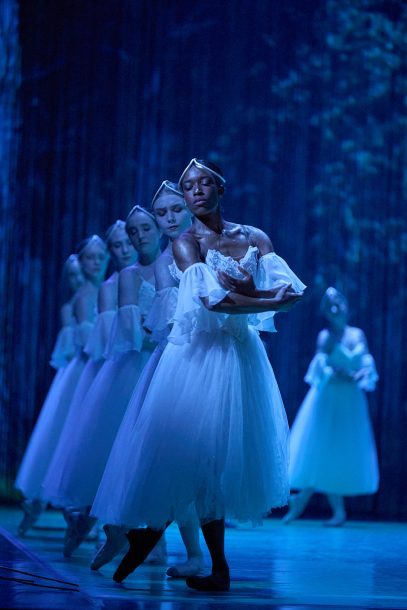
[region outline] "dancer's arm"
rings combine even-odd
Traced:
[[[222,301],[214,305],[209,305],[208,300],[203,297],[202,301],[206,307],[212,311],[233,314],[239,314],[260,313],[264,311],[278,311],[290,309],[293,306],[301,299],[303,293],[294,293],[290,290],[291,286],[287,284],[278,289],[277,295],[275,289],[261,292],[264,294],[260,297],[255,297],[237,293],[232,291],[227,294]],[[202,263],[198,245],[192,235],[185,234],[173,242],[173,250],[174,258],[178,267],[183,271],[192,265],[198,263]]]

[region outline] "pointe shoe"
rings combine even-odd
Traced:
[[[202,569],[204,565],[204,561],[202,555],[193,557],[182,563],[169,567],[166,573],[168,577],[169,576],[173,578],[183,578],[191,576],[196,576]]]
[[[66,514],[67,523],[68,524],[65,536],[63,553],[65,557],[71,557],[74,550],[76,550],[85,539],[87,535],[95,524],[95,519],[77,511]]]
[[[205,577],[192,576],[187,578],[186,581],[187,586],[193,589],[200,591],[229,591],[230,587],[230,580],[229,571],[222,571],[213,573]]]
[[[126,547],[128,546],[128,541],[126,537],[125,532],[122,528],[116,526],[106,525],[102,527],[106,535],[106,540],[93,559],[90,566],[91,570],[97,570],[108,563]]]
[[[113,580],[118,583],[120,583],[140,565],[144,562],[147,556],[157,543],[162,534],[148,529],[134,529],[129,531],[126,535],[130,545],[130,549],[124,556],[113,576]]]
[[[44,509],[44,503],[38,500],[27,500],[22,503],[21,507],[24,513],[23,517],[18,527],[18,532],[20,536],[23,536],[38,520]]]

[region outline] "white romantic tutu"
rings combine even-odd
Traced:
[[[306,379],[311,386],[300,408],[292,427],[290,443],[290,486],[295,489],[312,488],[321,493],[334,493],[347,496],[374,493],[378,490],[379,477],[376,450],[364,389],[373,390],[377,377],[372,357],[368,353],[363,354],[360,343],[354,349],[352,353],[343,346],[338,346],[330,356],[319,352],[310,364]],[[363,374],[358,382],[335,374],[335,366],[355,372],[363,369]]]
[[[248,316],[220,314],[206,310],[199,297],[207,297],[212,304],[221,301],[227,293],[218,283],[214,269],[236,270],[238,263],[217,253],[216,262],[207,257],[208,264],[200,263],[190,266],[182,276],[174,326],[149,386],[130,435],[130,421],[126,426],[119,446],[120,433],[112,452],[112,462],[121,468],[112,468],[109,460],[91,512],[108,523],[133,527],[146,524],[159,529],[171,520],[186,523],[194,506],[200,519],[210,520],[226,516],[257,521],[273,507],[284,505],[288,498],[287,453],[288,429],[283,405],[274,375],[258,333],[248,325]],[[278,257],[274,253],[259,260],[257,248],[250,248],[239,264],[252,272],[278,263]],[[296,281],[303,286],[290,271],[284,281]],[[123,447],[123,437],[128,441]],[[276,279],[271,277],[268,285]]]
[[[103,362],[98,360],[99,372],[91,379],[84,379],[84,387],[78,387],[78,393],[75,397],[58,447],[44,483],[45,493],[55,505],[83,507],[91,505],[102,475],[108,456],[128,403],[138,379],[154,348],[142,328],[142,318],[145,310],[154,298],[154,287],[147,282],[143,281],[140,288],[139,297],[140,306],[128,305],[119,308],[111,329],[106,348],[97,350],[99,354],[105,352],[108,359]]]
[[[75,390],[85,365],[85,359],[78,354],[65,368],[59,369],[52,383],[42,408],[23,458],[14,486],[21,491],[25,497],[31,500],[43,498],[42,484],[62,431]]]
[[[77,348],[80,352],[73,360],[68,368],[77,361],[81,366],[80,376],[70,388],[68,405],[65,395],[63,399],[65,407],[64,415],[58,433],[54,440],[52,453],[48,453],[48,462],[46,470],[42,478],[42,497],[47,500],[57,505],[57,496],[54,492],[54,485],[55,477],[58,477],[65,461],[69,455],[76,428],[81,412],[83,399],[104,362],[103,354],[104,350],[101,346],[106,344],[107,338],[115,313],[109,310],[98,315],[95,324],[86,321],[75,328],[75,340]]]

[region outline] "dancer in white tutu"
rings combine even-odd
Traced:
[[[118,220],[106,231],[106,245],[115,270],[110,277],[100,285],[97,295],[97,307],[98,313],[94,325],[89,329],[88,336],[82,351],[81,358],[86,362],[72,398],[64,424],[46,474],[43,480],[43,495],[51,502],[57,506],[65,508],[64,515],[70,527],[71,517],[67,503],[61,502],[58,494],[55,489],[58,481],[72,452],[72,439],[81,416],[83,399],[105,360],[105,355],[112,325],[117,311],[118,293],[118,280],[119,272],[127,266],[135,262],[137,254],[125,231],[125,221]]]
[[[345,297],[334,288],[329,288],[322,299],[321,308],[329,326],[320,332],[317,342],[317,352],[310,364],[304,380],[311,386],[299,410],[291,430],[290,475],[291,488],[301,490],[290,498],[290,508],[283,522],[288,523],[300,516],[314,492],[326,494],[332,510],[332,517],[324,524],[338,527],[346,521],[346,512],[343,496],[349,496],[375,493],[378,489],[379,477],[376,450],[365,392],[374,390],[378,378],[373,357],[369,354],[366,339],[362,330],[348,325],[348,305]]]
[[[167,247],[155,263],[156,295],[151,309],[144,324],[151,332],[151,337],[158,345],[145,368],[129,404],[122,424],[116,438],[106,469],[104,479],[113,481],[121,465],[123,450],[129,444],[142,401],[165,346],[176,307],[178,291],[178,281],[170,271],[173,266],[172,241],[191,226],[192,217],[184,202],[183,196],[174,183],[164,181],[153,198],[152,209],[158,225],[161,230],[169,239]],[[200,546],[198,522],[194,514],[191,523],[180,526],[180,532],[187,551],[187,561],[168,568],[167,575],[174,577],[183,577],[199,573],[203,563],[203,558]],[[99,550],[91,565],[91,569],[98,569],[110,561],[127,545],[126,528],[115,525],[105,525],[104,529],[107,537],[106,542]],[[106,439],[105,448],[112,447],[114,430],[110,429],[110,434]],[[159,555],[161,549],[156,547],[146,560]],[[93,481],[100,483],[102,473],[100,469]],[[105,465],[108,455],[105,450],[103,463],[100,459],[100,465]],[[99,442],[102,435],[98,432]],[[113,488],[107,492],[114,492]]]
[[[274,506],[285,505],[288,494],[287,463],[287,422],[280,394],[262,342],[252,325],[273,329],[272,317],[277,310],[288,309],[301,298],[304,286],[283,261],[274,252],[269,238],[260,230],[225,221],[220,213],[220,200],[223,194],[225,181],[217,167],[194,159],[182,174],[179,184],[188,207],[195,217],[195,224],[173,243],[174,259],[181,273],[177,307],[169,339],[147,391],[128,446],[123,448],[121,470],[115,473],[115,494],[110,496],[103,491],[113,483],[103,479],[93,506],[93,512],[107,522],[127,525],[130,548],[114,574],[114,580],[120,582],[142,562],[161,536],[167,524],[173,520],[181,524],[188,522],[192,510],[197,512],[212,561],[212,574],[206,577],[189,576],[186,584],[200,590],[228,590],[230,581],[229,570],[224,553],[224,517],[257,521]],[[147,524],[148,528],[134,529]]]
[[[79,244],[75,260],[71,259],[69,266],[74,265],[74,277],[78,278],[76,265],[78,260],[84,280],[69,303],[63,308],[64,318],[70,322],[69,326],[58,339],[57,345],[52,358],[55,363],[66,363],[73,351],[74,355],[58,375],[58,382],[53,384],[42,409],[25,454],[15,484],[30,502],[24,504],[25,515],[19,529],[21,535],[34,524],[39,517],[48,500],[43,491],[42,484],[62,431],[73,395],[85,366],[85,359],[83,355],[83,348],[95,317],[97,293],[105,271],[106,249],[103,241],[98,236],[92,236]]]

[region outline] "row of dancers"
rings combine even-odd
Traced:
[[[187,586],[201,591],[224,591],[230,588],[229,568],[224,551],[225,518],[258,522],[274,507],[286,506],[290,491],[290,475],[295,487],[305,492],[292,498],[286,522],[298,517],[313,491],[326,491],[317,478],[315,462],[328,456],[300,450],[311,434],[304,422],[294,425],[292,438],[298,447],[289,466],[287,421],[280,393],[259,332],[273,332],[276,312],[289,310],[301,300],[306,286],[274,251],[269,237],[257,228],[224,220],[220,206],[226,183],[222,170],[209,161],[192,159],[177,182],[164,181],[153,198],[150,211],[136,204],[124,220],[115,221],[103,239],[94,235],[80,244],[63,268],[73,294],[62,310],[62,326],[50,361],[57,371],[28,445],[15,484],[25,497],[20,535],[32,527],[48,503],[63,510],[67,525],[63,553],[70,557],[98,521],[103,522],[106,540],[93,559],[90,568],[97,570],[121,553],[125,553],[112,578],[120,583],[148,558],[165,554],[165,528],[175,520],[186,548],[187,560],[166,570],[169,576],[186,578]],[[360,466],[372,470],[375,452],[363,390],[374,387],[375,369],[362,332],[347,325],[346,316],[336,316],[338,292],[325,295],[332,326],[320,336],[317,355],[308,375],[315,396],[307,401],[316,405],[323,390],[334,403],[338,392],[348,404],[357,394],[365,433],[369,433],[371,461]],[[212,560],[211,574],[202,577],[203,557],[199,539],[200,526]],[[375,485],[370,482],[361,489],[356,481],[349,493],[373,493]],[[116,270],[104,281],[109,255]],[[344,507],[336,500],[343,513],[333,512],[338,525],[345,518]],[[161,253],[161,235],[168,237],[168,244]],[[334,485],[325,492],[339,495]],[[349,460],[356,451],[351,440]]]

